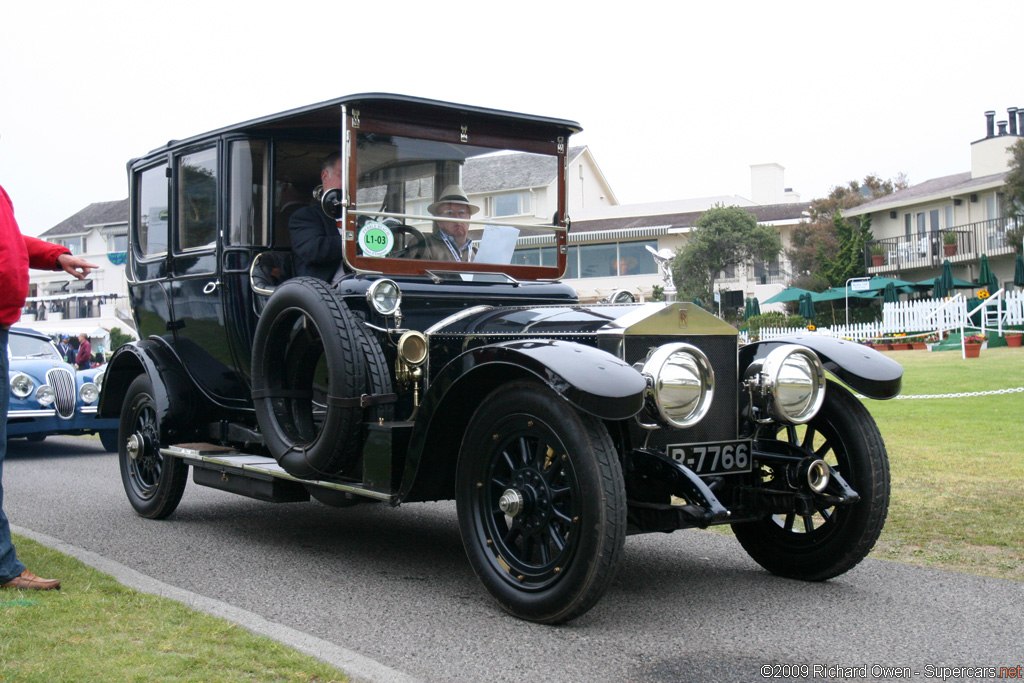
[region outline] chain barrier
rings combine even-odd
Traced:
[[[967,392],[944,394],[918,395],[900,395],[894,398],[898,400],[924,399],[947,398],[956,398],[971,397],[1003,394],[1020,393],[1024,392],[1024,387],[1017,387],[1017,388],[972,392]],[[858,397],[863,399],[867,397],[859,395]]]

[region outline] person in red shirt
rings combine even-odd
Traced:
[[[85,332],[78,334],[79,346],[76,356],[76,365],[79,370],[90,369],[92,355],[91,348],[91,344]]]
[[[9,329],[20,317],[29,289],[28,269],[63,270],[82,280],[97,266],[71,254],[67,248],[27,236],[22,235],[15,219],[12,202],[4,189],[0,185],[0,377],[8,377],[8,359],[7,350]],[[8,520],[2,509],[3,497],[2,474],[3,461],[6,454],[6,420],[10,397],[10,391],[0,391],[0,588],[35,589],[44,590],[60,588],[58,579],[43,579],[30,572],[18,559],[12,542]]]

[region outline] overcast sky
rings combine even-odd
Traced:
[[[1015,1],[929,2],[644,2],[397,2],[212,0],[5,3],[0,21],[0,182],[12,197],[24,233],[38,235],[91,203],[127,197],[125,162],[167,142],[244,120],[352,93],[391,92],[576,120],[585,128],[571,143],[588,144],[621,204],[640,203],[729,194],[750,197],[749,164],[776,162],[785,167],[785,183],[807,200],[826,195],[831,187],[874,173],[886,179],[904,171],[913,183],[970,169],[970,142],[985,136],[985,110],[996,110],[1001,121],[1008,106],[1024,106],[1021,5]]]

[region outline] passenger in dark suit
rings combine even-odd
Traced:
[[[312,276],[330,282],[343,261],[343,241],[336,221],[325,214],[318,204],[297,210],[289,219],[289,228],[296,276]],[[322,166],[321,177],[324,191],[342,188],[340,153],[334,153],[325,159]]]

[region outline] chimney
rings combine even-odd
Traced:
[[[997,123],[998,129],[998,136],[1005,136],[1007,133],[1007,121],[1000,121]]]
[[[997,112],[993,111],[986,111],[985,114],[987,120],[986,127],[986,138],[994,137],[994,118]]]
[[[1010,135],[1018,135],[1017,116],[1017,107],[1011,107],[1007,109],[1008,114],[1009,132]]]

